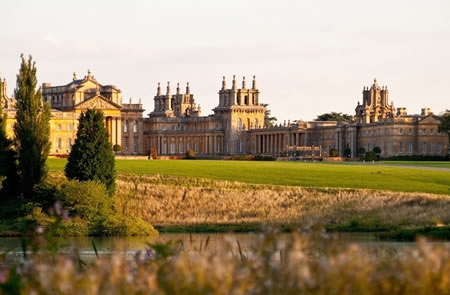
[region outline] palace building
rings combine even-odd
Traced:
[[[76,137],[79,115],[86,109],[95,108],[103,111],[111,144],[120,146],[122,155],[148,155],[153,149],[159,156],[182,156],[189,150],[194,150],[199,156],[214,157],[242,154],[268,154],[276,156],[292,148],[319,147],[325,157],[330,149],[337,149],[341,157],[347,156],[358,157],[358,151],[362,146],[367,152],[378,146],[381,150],[381,157],[387,157],[401,155],[426,155],[445,156],[448,152],[448,134],[438,133],[439,117],[431,112],[429,108],[423,108],[421,114],[408,115],[405,107],[395,109],[393,102],[389,103],[389,92],[386,86],[380,87],[375,79],[371,87],[363,87],[362,103],[358,102],[353,119],[349,122],[323,121],[298,121],[281,124],[270,127],[264,126],[265,107],[260,102],[260,93],[254,76],[248,88],[244,77],[239,88],[234,75],[229,89],[224,76],[219,93],[218,104],[210,115],[202,116],[200,105],[196,102],[188,82],[183,94],[178,83],[174,92],[168,81],[164,94],[159,83],[154,98],[154,110],[145,118],[141,101],[124,103],[120,89],[112,85],[101,85],[89,70],[87,75],[79,80],[74,72],[72,81],[59,87],[43,82],[42,89],[43,102],[50,102],[52,115],[50,125],[51,154],[63,156],[69,153]],[[8,117],[7,124],[8,135],[12,137],[15,118],[15,98],[7,96],[7,85],[4,79],[0,83],[3,90],[1,100]]]

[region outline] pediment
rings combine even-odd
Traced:
[[[432,114],[424,118],[419,121],[419,124],[439,124],[440,122],[440,120],[438,116]]]
[[[75,109],[83,109],[81,110],[88,109],[109,110],[119,110],[123,107],[112,102],[100,95],[98,95],[82,102],[75,106]]]

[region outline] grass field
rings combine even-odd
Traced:
[[[181,176],[197,178],[207,178],[215,180],[225,180],[256,184],[267,184],[312,187],[333,187],[356,188],[411,192],[426,192],[440,194],[450,194],[450,172],[436,171],[377,165],[349,165],[316,163],[239,161],[201,160],[190,161],[186,160],[167,161],[129,160],[116,160],[117,173],[128,174]],[[66,162],[64,159],[49,159],[50,170],[57,171],[62,171]]]
[[[383,161],[378,163],[381,163],[379,164],[398,165],[414,166],[423,167],[446,168],[450,169],[450,162],[448,161]]]

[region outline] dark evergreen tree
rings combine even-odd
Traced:
[[[15,197],[19,194],[19,182],[17,168],[17,155],[12,145],[13,142],[7,136],[6,132],[6,128],[7,114],[3,114],[3,101],[1,101],[3,97],[3,88],[1,84],[1,78],[0,78],[0,176],[6,177],[5,178],[2,183],[2,199],[11,199]]]
[[[352,120],[352,116],[347,114],[340,113],[334,112],[330,112],[332,113],[325,113],[321,115],[318,115],[315,121],[338,121],[349,122]]]
[[[104,124],[104,116],[100,110],[89,109],[82,113],[79,120],[79,125],[76,139],[66,165],[65,170],[66,176],[70,179],[75,179],[81,181],[87,181],[91,180],[103,182],[111,196],[115,190],[115,160],[112,147],[109,141],[109,136]]]
[[[265,108],[264,119],[264,126],[266,127],[270,127],[274,126],[274,122],[278,121],[276,117],[271,117],[271,112],[268,108],[268,104],[262,104],[266,109]]]
[[[448,147],[449,157],[450,155],[450,110],[446,110],[446,112],[442,115],[440,124],[438,128],[439,132],[446,133],[448,134],[448,138],[449,142]]]
[[[47,103],[43,104],[42,99],[41,88],[36,89],[37,86],[36,67],[30,55],[27,61],[21,54],[22,63],[17,78],[15,93],[16,103],[16,122],[14,126],[15,138],[15,143],[18,155],[19,172],[24,196],[28,198],[32,197],[32,193],[34,186],[41,183],[45,180],[48,171],[47,160],[50,148],[49,136],[50,130],[50,105]]]

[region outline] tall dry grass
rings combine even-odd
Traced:
[[[155,246],[144,253],[136,253],[132,259],[119,254],[101,257],[90,264],[81,263],[76,254],[72,258],[43,251],[31,254],[21,263],[11,266],[0,266],[0,291],[9,290],[10,294],[192,294],[198,295],[207,294],[378,294],[430,294],[437,295],[450,293],[450,248],[420,242],[417,246],[405,249],[401,255],[382,258],[370,254],[353,245],[337,247],[323,240],[321,245],[329,245],[320,250],[311,245],[312,238],[295,234],[291,235],[289,240],[280,243],[276,236],[269,234],[260,235],[258,241],[249,253],[238,253],[223,255],[178,251],[167,245]]]
[[[421,193],[405,193],[356,189],[310,188],[246,184],[234,182],[162,176],[120,175],[117,180],[116,205],[125,215],[138,216],[155,225],[180,225],[206,223],[251,223],[255,222],[298,223],[305,225],[352,225],[358,227],[402,227],[425,226],[450,223],[450,196]]]

